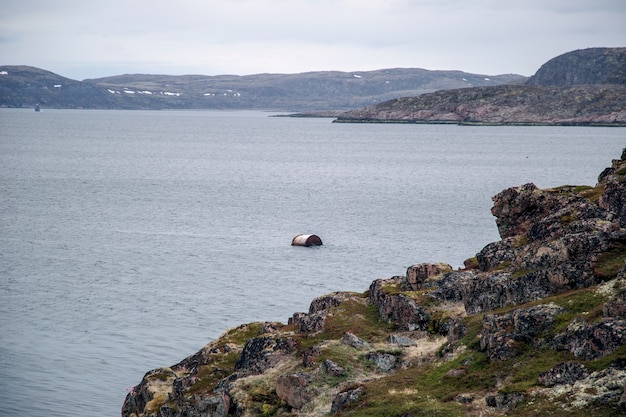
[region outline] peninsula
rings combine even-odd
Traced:
[[[559,125],[626,126],[626,48],[593,48],[570,52],[552,59],[543,65],[534,75],[524,82],[513,85],[487,86],[440,91],[416,96],[398,98],[363,108],[352,110],[339,115],[335,122],[421,123],[439,123],[497,125]]]
[[[274,322],[250,323],[231,329],[196,353],[171,366],[150,370],[127,396],[122,408],[122,417],[329,416],[532,416],[543,415],[575,417],[626,415],[626,150],[600,174],[596,186],[574,186],[540,189],[531,183],[507,189],[493,197],[493,211],[501,238],[465,261],[463,269],[454,270],[447,264],[417,264],[407,268],[406,275],[374,280],[363,293],[337,292],[314,298],[307,312],[294,313],[286,324]]]

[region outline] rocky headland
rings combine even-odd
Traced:
[[[335,122],[440,123],[496,125],[565,125],[626,126],[626,48],[592,48],[566,53],[547,62],[527,81],[513,85],[489,86],[457,89],[395,99],[367,107],[349,111],[339,115]]]
[[[489,244],[457,270],[444,263],[412,265],[403,276],[375,280],[364,293],[338,292],[317,297],[306,312],[293,313],[287,324],[272,322],[250,323],[231,329],[196,353],[171,366],[149,371],[127,396],[122,407],[123,417],[330,416],[599,416],[626,416],[626,148],[621,156],[600,174],[596,186],[574,186],[540,189],[531,183],[507,189],[494,196],[492,210],[502,240]]]

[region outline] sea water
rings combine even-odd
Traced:
[[[446,125],[335,124],[329,119],[271,117],[273,113],[208,111],[117,111],[0,109],[0,390],[2,397],[1,416],[118,416],[127,390],[139,382],[146,371],[173,364],[192,354],[230,327],[253,321],[286,321],[294,312],[307,310],[311,299],[335,290],[365,291],[374,279],[403,275],[409,265],[422,262],[446,262],[458,268],[486,244],[500,238],[490,212],[492,196],[506,188],[532,182],[542,188],[568,184],[595,184],[599,173],[626,147],[626,128],[545,127],[465,127]],[[290,240],[299,233],[318,234],[325,244],[320,247],[293,247]]]

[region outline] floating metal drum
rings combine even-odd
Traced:
[[[316,235],[300,234],[295,236],[292,240],[292,246],[319,246],[323,244],[321,239]]]

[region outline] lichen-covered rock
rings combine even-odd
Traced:
[[[619,404],[621,398],[624,394],[624,384],[626,384],[626,371],[614,366],[610,366],[605,369],[591,373],[587,377],[577,380],[571,385],[559,385],[552,388],[555,392],[551,395],[565,396],[571,399],[566,408],[581,409],[590,409],[594,406],[610,404]],[[620,413],[613,415],[623,415]]]
[[[362,387],[358,387],[360,388],[353,389],[337,394],[333,400],[331,407],[330,414],[335,414],[348,405],[358,401],[361,396],[366,392]]]
[[[483,328],[481,334],[480,343],[481,349],[485,350],[491,360],[504,360],[512,358],[517,354],[516,345],[517,342],[531,342],[538,336],[550,329],[554,325],[555,316],[563,311],[563,308],[553,304],[548,304],[522,309],[517,309],[510,313],[500,315],[494,314],[486,314],[483,319]]]
[[[443,274],[443,273],[452,271],[453,268],[448,264],[442,263],[433,264],[429,263],[422,263],[413,265],[407,268],[406,279],[402,285],[403,290],[410,291],[416,291],[422,289],[423,285],[428,279],[432,279]]]
[[[397,356],[393,354],[385,352],[371,352],[366,355],[366,359],[372,362],[379,369],[384,372],[390,371],[396,366],[397,360]]]
[[[235,366],[235,371],[250,373],[262,373],[275,365],[281,361],[285,355],[293,354],[297,348],[296,343],[294,339],[288,338],[269,336],[263,336],[250,339],[246,342],[240,357]]]
[[[430,316],[416,301],[404,294],[400,293],[388,293],[385,288],[386,285],[400,286],[403,280],[403,277],[390,278],[392,279],[374,281],[370,286],[370,300],[377,308],[382,318],[395,324],[400,331],[427,330]]]
[[[516,407],[516,405],[523,401],[525,397],[522,393],[516,392],[510,393],[499,393],[495,395],[488,395],[485,399],[487,406],[499,409],[500,410],[510,410]]]
[[[347,372],[346,369],[340,366],[335,362],[329,359],[325,359],[322,364],[322,368],[325,373],[334,377],[341,377],[345,376]]]
[[[509,305],[515,305],[545,297],[550,294],[550,286],[548,276],[540,271],[530,272],[523,277],[518,277],[508,272],[497,271],[492,273],[476,273],[472,271],[457,271],[445,274],[443,278],[437,281],[435,289],[430,292],[430,296],[446,301],[463,301],[467,314],[472,314],[491,311],[491,310]]]
[[[572,322],[563,333],[558,334],[554,339],[552,343],[553,348],[559,350],[566,350],[578,357],[587,360],[591,360],[605,356],[613,352],[626,342],[626,320],[616,319],[606,319],[599,323],[589,324],[578,321]]]
[[[603,192],[599,198],[598,205],[611,213],[618,219],[621,227],[626,227],[626,182],[623,180],[626,175],[626,150],[625,148],[619,160],[613,160],[611,167],[606,169],[599,177],[599,182],[606,184]]]
[[[543,373],[538,376],[538,382],[544,386],[552,386],[560,384],[573,384],[578,380],[586,378],[589,376],[589,372],[583,364],[576,362],[564,362]]]
[[[342,337],[341,342],[346,345],[350,346],[357,349],[366,349],[370,347],[370,344],[364,340],[353,334],[347,331]]]
[[[393,344],[404,347],[414,346],[417,344],[416,341],[408,337],[400,335],[395,334],[391,334],[388,338],[388,343]]]
[[[626,301],[613,301],[606,303],[603,307],[603,316],[607,318],[613,318],[626,319]]]

